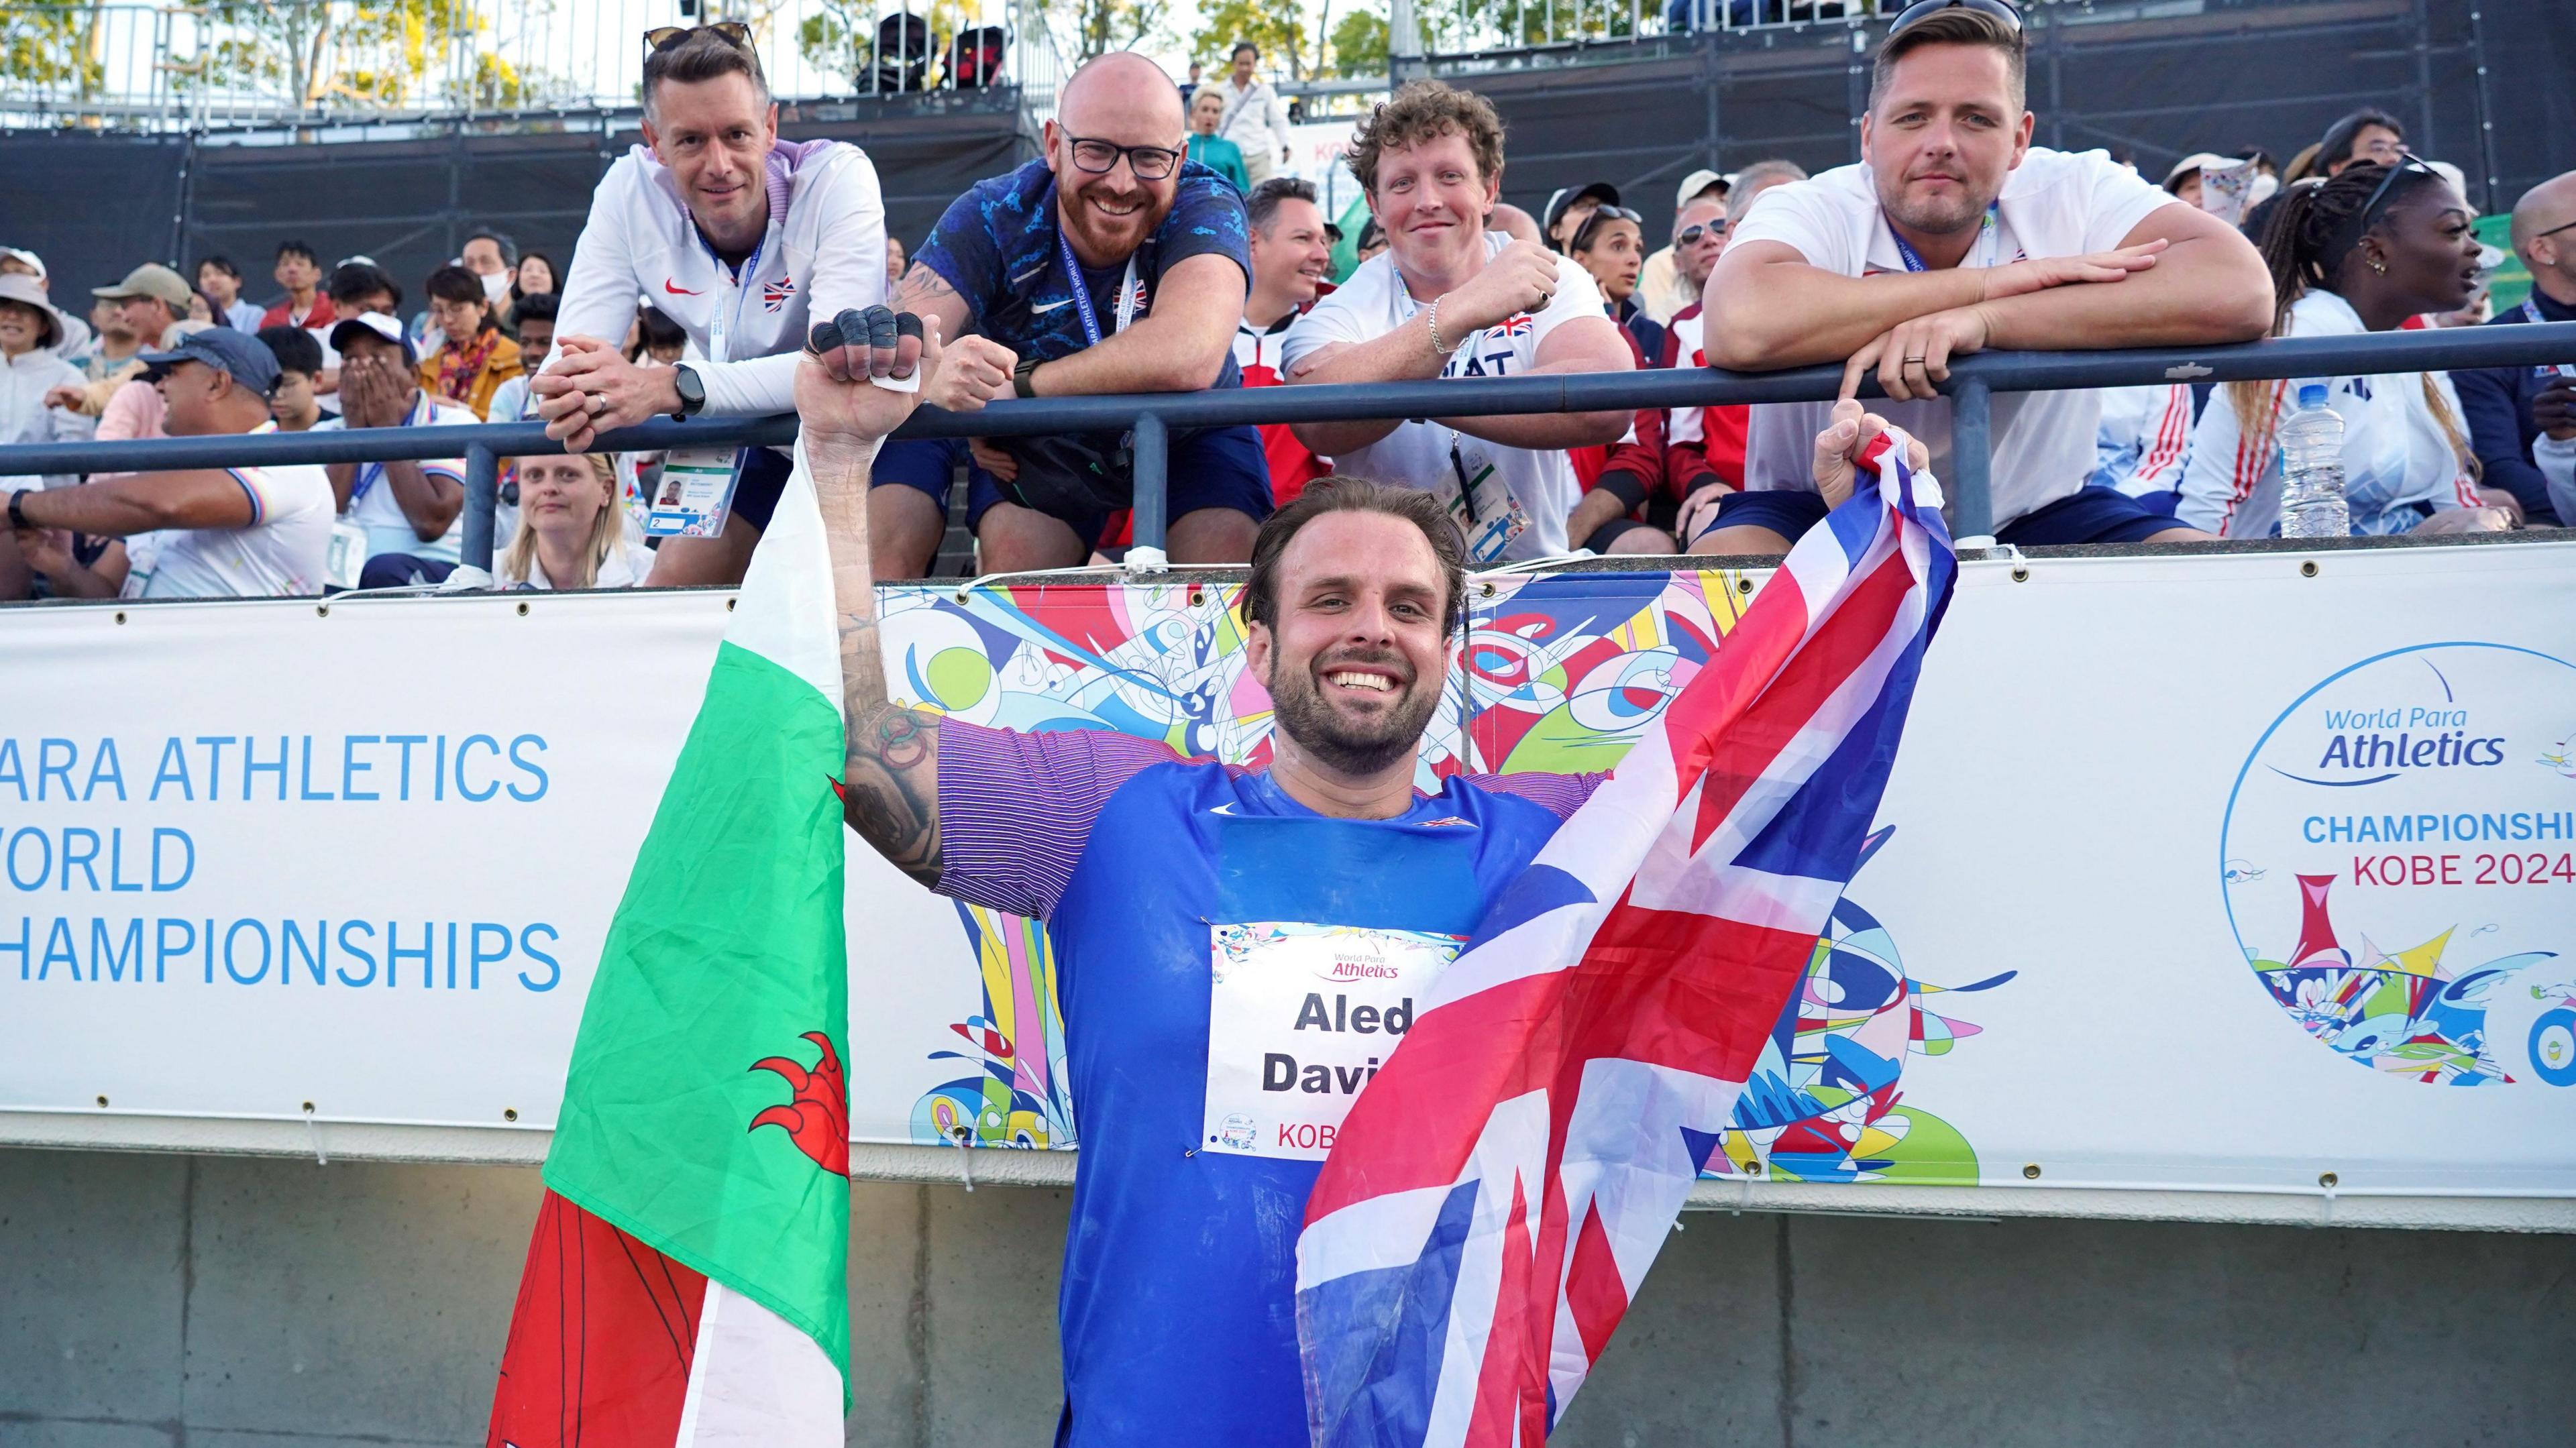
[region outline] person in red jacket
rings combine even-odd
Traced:
[[[1232,347],[1246,387],[1281,385],[1280,343],[1288,328],[1321,294],[1330,291],[1331,244],[1313,183],[1295,177],[1273,177],[1254,186],[1245,205],[1250,233],[1251,282]],[[1293,501],[1313,478],[1330,473],[1330,465],[1299,442],[1285,423],[1259,427],[1275,505]]]
[[[1665,555],[1676,551],[1669,526],[1683,492],[1676,489],[1668,440],[1668,417],[1663,409],[1647,408],[1635,412],[1629,432],[1615,443],[1567,449],[1567,457],[1584,495],[1569,518],[1568,535],[1574,546],[1601,555]],[[1638,369],[1658,364],[1644,356],[1635,335],[1622,328]]]

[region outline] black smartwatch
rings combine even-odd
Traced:
[[[684,363],[675,367],[674,388],[680,399],[680,406],[672,416],[681,421],[694,416],[705,406],[705,393],[702,380],[691,366]]]
[[[1032,375],[1041,362],[1033,357],[1021,359],[1015,366],[1012,373],[1013,390],[1016,396],[1022,398],[1033,398],[1037,396],[1033,388]]]
[[[25,517],[22,506],[24,498],[34,490],[21,488],[10,492],[7,504],[7,516],[12,527],[18,529],[30,529],[36,526]]]

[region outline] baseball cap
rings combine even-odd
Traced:
[[[345,350],[354,329],[362,329],[401,348],[406,362],[417,362],[417,357],[411,341],[401,323],[396,318],[373,312],[365,312],[341,318],[334,326],[329,337],[331,347],[336,351]]]
[[[1687,205],[1704,190],[1714,186],[1723,194],[1731,185],[1730,178],[1716,171],[1704,168],[1694,171],[1684,178],[1678,190],[1675,205],[1677,209]]]
[[[47,268],[39,255],[31,250],[12,247],[0,247],[0,256],[18,261],[29,267],[37,277],[42,278],[48,276]]]
[[[2162,184],[2168,191],[2176,186],[2183,177],[2206,168],[2239,165],[2239,158],[2203,152],[2185,156],[2172,167]]]
[[[1593,182],[1580,187],[1560,188],[1550,198],[1542,224],[1542,231],[1552,231],[1564,213],[1577,201],[1588,198],[1594,198],[1604,205],[1620,205],[1620,194],[1616,187],[1606,182]]]
[[[12,273],[0,275],[0,301],[20,303],[37,310],[49,330],[41,335],[37,345],[41,350],[59,346],[65,334],[60,313],[52,306],[44,289],[30,276]]]
[[[93,288],[91,293],[98,298],[117,300],[140,296],[149,296],[162,300],[176,312],[185,314],[193,289],[175,270],[154,262],[133,268],[117,286]]]
[[[144,354],[138,359],[146,365],[147,377],[156,380],[180,362],[196,361],[227,373],[239,384],[264,398],[273,394],[280,373],[274,354],[254,336],[228,328],[208,326],[185,335],[169,350]]]

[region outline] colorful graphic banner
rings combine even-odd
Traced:
[[[1725,1172],[1760,1180],[2353,1191],[2576,1196],[2576,543],[2325,554],[2312,577],[2295,554],[1967,565],[1866,856],[1757,1068],[1724,1144]],[[153,607],[0,612],[12,684],[0,698],[0,1110],[548,1127],[600,938],[696,701],[724,619],[723,594]],[[850,1130],[857,1141],[1060,1149],[1080,1139],[1044,930],[923,892],[859,847],[850,855]],[[1236,762],[1267,758],[1270,717],[1226,586],[1177,583],[887,591],[889,674],[904,700],[988,725],[1114,729]],[[1759,575],[1576,572],[1473,582],[1470,626],[1421,761],[1424,784],[1456,771],[1606,770],[1726,638]],[[1228,1090],[1262,1086],[1258,1044]]]

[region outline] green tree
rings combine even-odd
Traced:
[[[1352,11],[1333,27],[1329,41],[1333,74],[1346,79],[1387,74],[1389,63],[1389,26],[1384,17],[1365,11]]]
[[[188,0],[175,11],[196,21],[199,48],[191,55],[173,55],[169,65],[181,89],[243,89],[280,99],[300,109],[335,102],[391,108],[456,98],[439,92],[454,46],[472,46],[485,27],[469,0],[378,0],[357,4],[315,0]]]
[[[1044,0],[1043,11],[1068,63],[1076,66],[1109,51],[1140,48],[1165,34],[1170,14],[1169,0]]]
[[[95,92],[102,80],[100,5],[90,4],[11,4],[0,7],[0,79],[46,89],[70,86],[83,96]]]
[[[1260,47],[1265,68],[1283,71],[1289,80],[1303,79],[1307,73],[1305,56],[1306,32],[1300,5],[1292,4],[1265,4],[1258,0],[1206,0],[1199,12],[1201,22],[1190,41],[1190,55],[1214,73],[1230,64],[1230,52],[1237,43],[1246,40]]]

